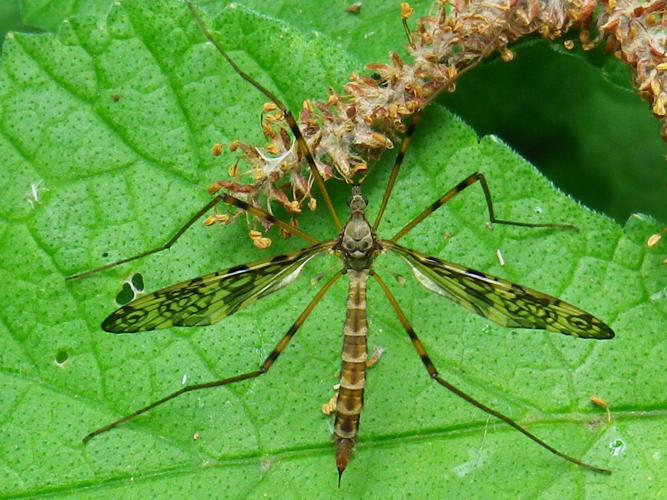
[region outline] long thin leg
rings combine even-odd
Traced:
[[[373,231],[377,231],[380,222],[386,208],[387,203],[390,197],[404,158],[411,143],[414,132],[421,118],[421,114],[415,114],[412,117],[405,134],[399,151],[395,159],[393,167],[383,197],[380,208],[373,225]]]
[[[507,416],[487,406],[470,396],[447,381],[440,375],[426,352],[424,347],[406,317],[395,298],[384,282],[374,271],[373,276],[376,280],[385,294],[411,341],[430,377],[446,389],[484,412],[501,420],[539,445],[559,457],[574,464],[585,468],[597,473],[611,474],[610,470],[598,467],[581,461],[560,451],[548,444],[538,437]]]
[[[300,149],[307,161],[312,174],[319,189],[322,195],[328,210],[337,228],[341,229],[342,225],[337,215],[318,169],[312,153],[300,130],[294,117],[287,107],[278,97],[241,69],[226,52],[224,48],[210,33],[190,0],[185,0],[201,32],[215,47],[238,75],[252,85],[269,99],[282,111],[286,121],[296,139]]]
[[[273,215],[261,209],[250,205],[243,201],[228,194],[222,194],[217,196],[190,218],[167,242],[160,246],[133,256],[113,262],[85,272],[73,275],[66,278],[67,281],[78,280],[99,272],[116,267],[122,264],[136,260],[170,248],[184,233],[188,229],[201,217],[211,209],[221,202],[239,208],[252,214],[261,219],[276,225],[293,235],[299,237],[312,244],[319,243],[319,240],[300,230],[280,220]]]
[[[568,224],[542,223],[530,223],[505,220],[496,218],[491,195],[485,176],[480,172],[476,172],[465,179],[432,204],[398,232],[390,241],[396,242],[404,236],[426,218],[461,192],[476,182],[479,182],[483,190],[489,215],[489,220],[492,223],[526,227],[543,228],[552,228],[578,230],[575,226]]]
[[[87,443],[93,438],[119,426],[183,394],[199,390],[223,386],[247,380],[256,378],[268,372],[283,351],[319,302],[343,273],[343,269],[337,273],[322,287],[262,364],[259,369],[229,378],[210,382],[186,386],[124,417],[102,427],[86,435],[83,439],[83,444]]]

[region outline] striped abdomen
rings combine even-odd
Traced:
[[[366,292],[368,276],[368,270],[348,270],[349,284],[346,319],[344,329],[344,337],[340,378],[340,385],[336,408],[336,413],[334,431],[336,447],[336,459],[339,475],[343,472],[350,458],[359,426],[360,414],[362,409],[368,357],[367,342],[368,327],[367,323]]]

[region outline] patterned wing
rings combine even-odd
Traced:
[[[474,313],[505,327],[540,329],[586,338],[609,339],[615,336],[610,327],[592,315],[566,302],[554,297],[475,270],[448,263],[433,257],[427,257],[392,242],[382,242],[387,248],[399,254],[408,264],[420,284],[430,291],[446,297]]]
[[[305,265],[315,256],[331,248],[333,241],[312,246],[299,252],[277,256],[271,259],[234,267],[170,286],[139,298],[117,310],[104,320],[102,327],[106,332],[123,333],[162,329],[177,326],[201,326],[213,324],[249,305],[261,298],[286,286],[295,280]]]

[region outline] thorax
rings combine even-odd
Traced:
[[[372,228],[365,215],[366,201],[359,195],[352,194],[349,204],[351,213],[339,236],[338,242],[334,248],[335,251],[340,252],[343,258],[346,268],[358,271],[364,269],[370,269],[373,258],[379,249],[379,247],[376,236]]]

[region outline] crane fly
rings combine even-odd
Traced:
[[[85,442],[183,394],[204,389],[224,386],[260,377],[268,372],[317,305],[338,279],[345,275],[348,281],[347,309],[344,327],[339,391],[334,411],[335,417],[334,427],[335,455],[339,481],[351,457],[358,433],[369,360],[367,342],[368,327],[366,294],[369,279],[373,279],[384,293],[431,379],[475,407],[501,420],[552,453],[583,468],[607,475],[611,471],[584,462],[556,449],[507,416],[475,399],[450,383],[439,373],[389,287],[373,267],[374,259],[386,251],[396,254],[408,265],[419,284],[429,291],[447,298],[476,314],[504,327],[539,329],[587,339],[610,339],[615,336],[610,327],[589,313],[560,299],[482,272],[419,253],[399,244],[399,240],[442,206],[470,186],[478,183],[484,192],[490,223],[529,227],[572,229],[571,225],[518,222],[500,219],[495,216],[490,190],[483,173],[472,174],[431,204],[390,239],[378,238],[377,231],[404,158],[419,120],[417,113],[408,125],[377,214],[372,226],[367,217],[368,203],[359,184],[353,185],[348,201],[349,215],[344,225],[340,222],[310,150],[292,114],[276,96],[240,69],[206,28],[191,3],[186,1],[202,32],[238,74],[270,99],[281,110],[302,154],[307,161],[333,221],[339,230],[338,237],[329,241],[321,241],[266,212],[226,193],[218,194],[161,247],[67,278],[78,279],[169,248],[194,222],[220,202],[249,213],[311,244],[305,249],[252,263],[239,265],[176,284],[143,296],[116,310],[102,324],[103,330],[114,333],[129,333],[169,328],[211,325],[292,283],[308,263],[320,254],[330,253],[340,257],[343,266],[320,289],[257,370],[211,382],[188,385],[147,406],[90,433],[84,438]]]

